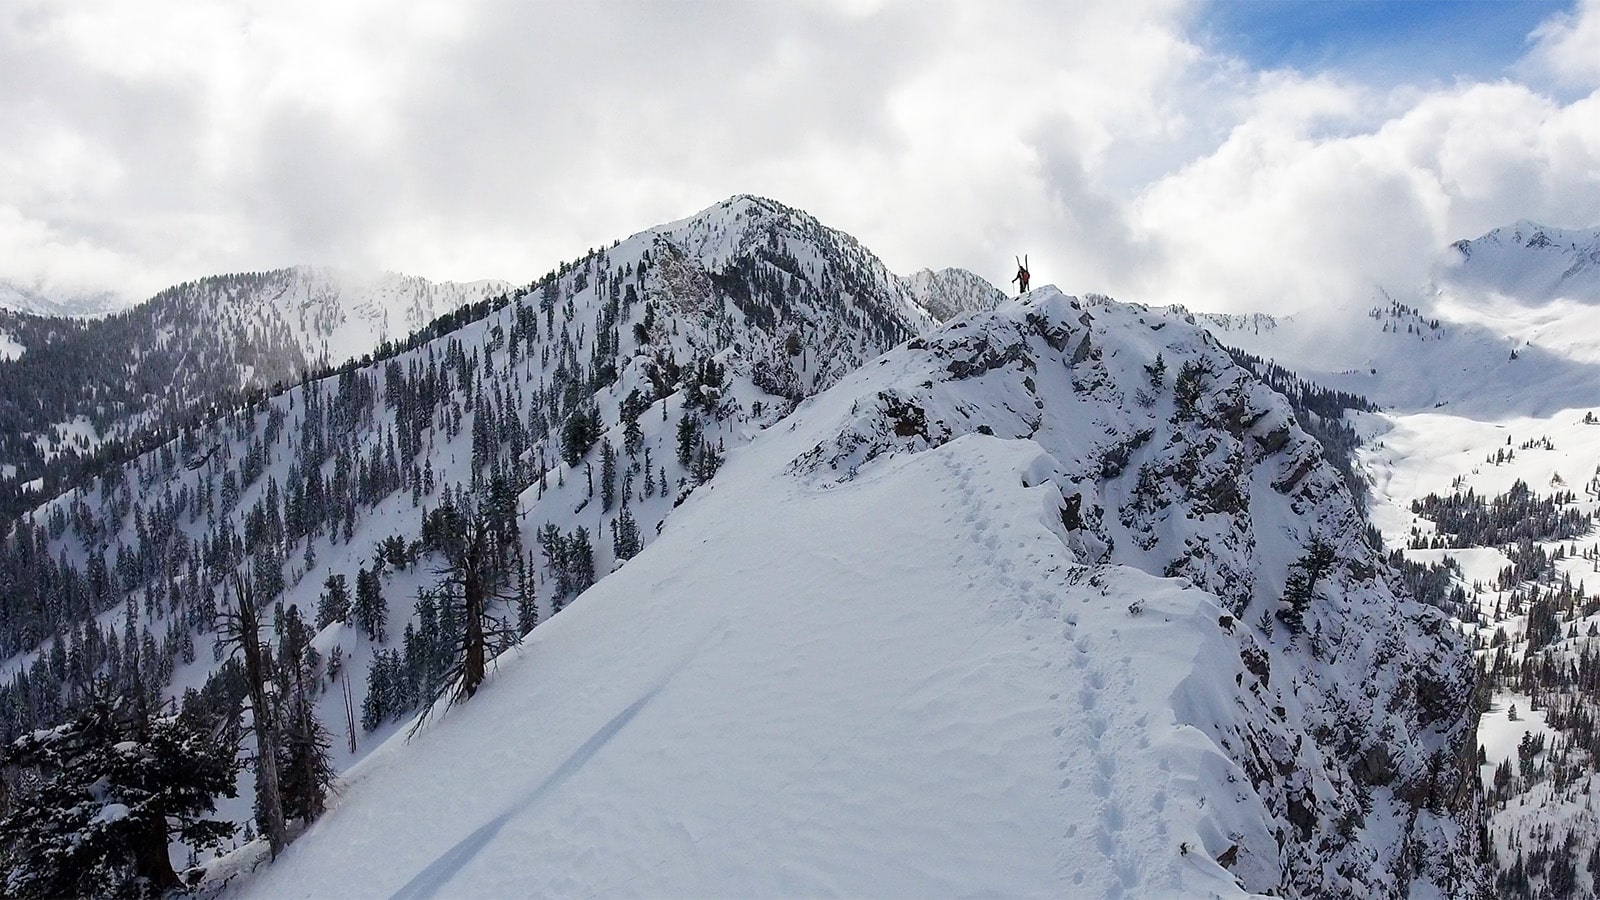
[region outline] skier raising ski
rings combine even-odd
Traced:
[[[1030,277],[1030,275],[1027,264],[1027,259],[1026,255],[1018,261],[1018,271],[1011,281],[1016,282],[1019,286],[1019,295],[1027,293]]]

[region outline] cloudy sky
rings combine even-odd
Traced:
[[[1600,225],[1600,2],[1207,3],[1170,0],[1051,3],[864,0],[591,2],[304,0],[6,0],[0,21],[0,278],[58,293],[108,288],[133,298],[199,275],[308,262],[404,271],[439,278],[529,280],[587,249],[744,192],[776,197],[859,237],[897,271],[958,264],[1004,284],[1013,253],[1029,253],[1037,283],[1207,309],[1295,309],[1384,285],[1419,285],[1440,247],[1522,217],[1573,228]]]

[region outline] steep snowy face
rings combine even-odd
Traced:
[[[824,484],[845,484],[869,471],[876,459],[942,445],[971,432],[1037,443],[1048,457],[1022,478],[1057,486],[1066,541],[1083,564],[1142,570],[1214,594],[1226,615],[1230,663],[1195,675],[1176,699],[1179,719],[1205,732],[1243,771],[1269,843],[1242,841],[1239,872],[1254,891],[1279,885],[1310,894],[1394,895],[1415,877],[1451,893],[1474,884],[1473,714],[1468,650],[1443,614],[1393,592],[1384,561],[1363,535],[1363,522],[1340,479],[1296,421],[1284,400],[1237,366],[1215,341],[1180,314],[1100,301],[1084,304],[1046,288],[991,315],[963,319],[886,357],[849,384],[869,383],[842,432],[795,457],[793,471]],[[1336,559],[1320,577],[1301,629],[1289,629],[1277,616],[1316,545]]]
[[[819,366],[776,392],[798,398],[830,384],[876,354],[933,324],[902,282],[877,257],[849,235],[823,225],[807,213],[764,198],[739,195],[686,219],[639,234],[627,242],[630,246],[646,239],[655,267],[649,291],[672,298],[669,310],[699,319],[726,314],[734,326],[783,339],[792,358],[809,349]],[[767,359],[775,377],[786,378],[793,367],[777,356]]]
[[[1461,288],[1490,291],[1523,304],[1540,304],[1563,299],[1600,304],[1600,229],[1559,229],[1522,220],[1496,229],[1476,239],[1458,241],[1452,247],[1457,255],[1443,274],[1446,280]]]
[[[965,269],[947,268],[941,270],[921,269],[905,279],[908,288],[918,304],[939,322],[944,322],[964,313],[991,310],[1006,300],[1006,295],[980,276]]]
[[[365,275],[333,269],[303,266],[266,272],[206,278],[164,291],[150,301],[151,313],[160,325],[188,328],[248,347],[267,335],[268,343],[277,346],[288,364],[312,367],[334,365],[374,350],[381,342],[403,338],[434,319],[468,304],[506,293],[510,286],[501,281],[440,282],[388,272]]]

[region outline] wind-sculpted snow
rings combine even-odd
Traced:
[[[273,865],[241,883],[247,895],[478,896],[1235,896],[1247,891],[1299,896],[1471,895],[1476,887],[1466,654],[1440,614],[1390,594],[1344,487],[1276,396],[1231,364],[1227,353],[1179,317],[1111,303],[1086,305],[1046,288],[990,314],[967,316],[854,372],[741,449],[665,523],[661,536],[505,657],[483,691],[406,742],[392,740],[352,773],[336,807]],[[1315,535],[1337,555],[1297,634],[1272,617],[1292,565]]]

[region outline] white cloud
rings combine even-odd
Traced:
[[[1444,245],[1521,217],[1585,226],[1600,222],[1600,94],[1564,106],[1515,84],[1469,85],[1407,98],[1401,110],[1353,131],[1316,135],[1318,119],[1331,114],[1337,122],[1361,118],[1363,108],[1393,109],[1392,98],[1372,97],[1362,88],[1289,80],[1265,86],[1250,112],[1213,153],[1152,184],[1135,202],[1138,231],[1164,249],[1162,266],[1128,276],[1127,291],[1160,302],[1183,302],[1200,308],[1290,310],[1337,302],[1365,303],[1377,283],[1402,292],[1423,284]]]
[[[1575,13],[1558,13],[1547,20],[1530,35],[1535,44],[1529,59],[1533,66],[1546,72],[1564,84],[1592,90],[1600,86],[1600,0],[1579,0]]]
[[[1369,278],[1410,278],[1437,245],[1521,217],[1591,225],[1597,140],[1594,96],[1565,103],[1512,83],[1431,90],[1266,72],[1208,51],[1192,38],[1199,8],[1184,0],[1058,4],[820,0],[802,5],[715,0],[690,4],[375,3],[98,2],[16,2],[0,14],[0,130],[13,137],[0,145],[0,278],[147,293],[184,277],[308,261],[391,268],[438,277],[534,278],[561,259],[740,192],[766,193],[859,236],[897,270],[961,264],[1003,282],[1013,253],[1030,253],[1038,280],[1156,301],[1235,307],[1311,301]],[[1528,57],[1554,72],[1582,74],[1580,47],[1596,17],[1592,0],[1576,15],[1541,28]]]

